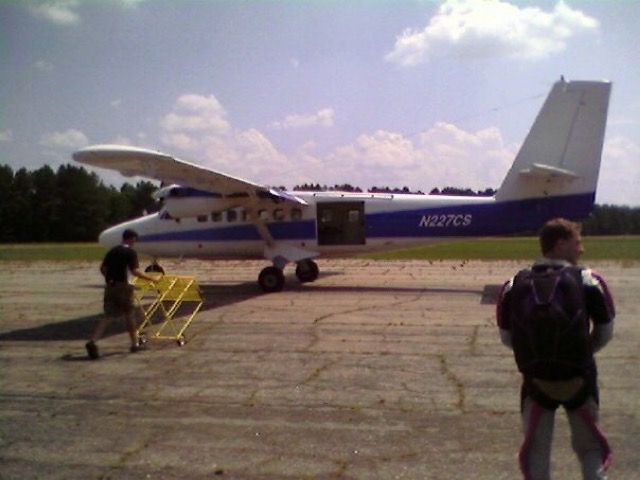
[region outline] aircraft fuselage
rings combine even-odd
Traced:
[[[593,194],[587,194],[498,202],[492,197],[471,197],[431,195],[326,192],[290,192],[309,203],[304,207],[274,201],[254,212],[267,229],[275,242],[317,252],[323,255],[343,255],[359,252],[412,246],[450,238],[506,235],[511,233],[538,229],[546,220],[559,216],[576,219],[588,216],[593,204]],[[99,241],[106,246],[119,244],[122,230],[129,228],[136,230],[140,236],[137,248],[142,253],[158,257],[181,256],[207,258],[264,258],[265,242],[249,214],[250,208],[240,207],[181,217],[172,216],[166,210],[115,226],[102,233]]]

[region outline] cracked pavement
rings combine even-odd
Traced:
[[[94,263],[4,262],[0,277],[0,479],[52,478],[113,479],[212,479],[519,479],[516,456],[521,439],[519,412],[519,378],[510,352],[500,344],[495,326],[493,297],[501,283],[527,264],[515,262],[395,262],[320,259],[321,277],[313,284],[299,285],[289,270],[284,292],[263,296],[254,281],[264,262],[163,262],[168,272],[197,277],[206,301],[187,333],[187,345],[151,340],[146,351],[129,355],[127,334],[117,324],[99,344],[103,358],[93,362],[85,359],[84,343],[101,312],[101,279]],[[639,372],[640,310],[636,297],[640,282],[640,264],[603,263],[594,265],[608,280],[619,310],[613,342],[599,354],[602,424],[614,447],[614,461],[610,478],[632,480],[640,469],[637,444],[640,433],[640,391]],[[554,478],[579,479],[578,467],[570,447],[566,419],[559,413],[554,441],[553,468]]]

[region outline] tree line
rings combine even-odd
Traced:
[[[160,208],[151,195],[158,187],[150,181],[140,181],[134,185],[126,183],[120,188],[105,185],[97,174],[88,172],[83,166],[63,165],[55,171],[47,165],[32,172],[23,167],[15,172],[8,165],[0,165],[0,243],[47,242],[90,242],[96,240],[100,232],[109,226],[156,211]],[[583,232],[587,235],[607,235],[640,234],[640,208],[609,205],[596,205],[594,212],[583,224]],[[480,196],[494,195],[495,190],[489,189],[478,191],[453,187],[446,187],[442,189],[435,188],[428,194]],[[299,190],[334,190],[363,192],[363,189],[346,184],[329,187],[310,183],[293,188]],[[408,188],[372,187],[367,192],[425,194],[419,191],[413,192]]]
[[[105,185],[95,173],[90,173],[83,167],[68,165],[60,166],[56,172],[48,165],[32,172],[22,168],[15,172],[7,165],[0,165],[0,243],[41,242],[85,242],[96,241],[100,232],[109,226],[140,216],[145,212],[157,211],[156,201],[151,197],[157,186],[150,182],[140,181],[134,186],[126,182],[120,189]]]

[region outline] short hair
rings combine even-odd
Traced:
[[[548,221],[541,229],[539,233],[539,240],[542,253],[545,254],[551,251],[555,246],[559,240],[566,240],[578,236],[581,232],[581,227],[578,223],[572,222],[563,218],[557,218]]]
[[[123,231],[122,236],[123,241],[129,240],[132,239],[137,239],[139,234],[135,231],[131,229],[127,229]]]

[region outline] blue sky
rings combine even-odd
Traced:
[[[553,82],[563,75],[569,79],[608,79],[614,82],[597,202],[640,206],[640,61],[637,44],[640,1],[507,1],[503,0],[409,1],[363,1],[47,0],[0,1],[0,161],[16,169],[68,163],[74,150],[91,144],[116,143],[151,147],[255,182],[289,186],[310,181],[331,184],[347,182],[359,186],[387,185],[426,190],[447,185],[476,188],[498,187]],[[100,172],[108,183],[122,180]]]

